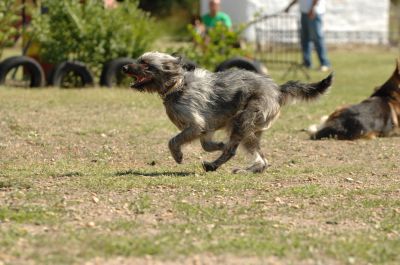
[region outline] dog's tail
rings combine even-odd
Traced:
[[[319,82],[315,83],[307,84],[296,81],[290,81],[280,86],[281,95],[280,100],[280,106],[285,105],[293,101],[298,100],[307,101],[315,99],[326,92],[332,83],[333,77],[333,72],[329,76]]]

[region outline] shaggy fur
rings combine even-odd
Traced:
[[[270,77],[243,70],[230,70],[223,72],[213,73],[203,69],[194,69],[188,66],[181,58],[158,52],[150,52],[142,55],[135,64],[130,64],[123,67],[123,71],[135,79],[131,87],[141,91],[158,93],[162,98],[167,114],[172,122],[182,131],[169,141],[169,148],[176,162],[181,164],[183,156],[181,149],[183,145],[199,138],[204,151],[222,151],[221,155],[213,162],[203,162],[203,166],[206,171],[214,171],[235,155],[237,149],[240,143],[253,156],[254,162],[244,171],[261,172],[269,165],[260,148],[260,140],[262,132],[270,127],[272,123],[278,116],[281,107],[293,99],[308,100],[314,99],[325,92],[331,84],[332,75],[317,83],[307,84],[292,81],[280,86],[273,82]],[[215,131],[221,129],[227,129],[230,138],[227,143],[213,141],[212,137]]]
[[[341,140],[353,140],[361,138],[371,139],[377,137],[384,137],[399,134],[400,106],[400,62],[398,59],[396,69],[392,75],[382,86],[377,88],[371,96],[367,99],[358,104],[339,108],[326,118],[320,126],[313,125],[308,128],[312,139],[333,138]]]

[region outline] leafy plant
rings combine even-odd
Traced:
[[[14,42],[13,37],[19,33],[19,29],[15,26],[19,18],[18,12],[22,6],[15,3],[15,0],[2,0],[0,3],[0,26],[1,24],[0,33],[0,58],[5,47],[12,45]]]
[[[197,31],[194,26],[188,24],[188,29],[192,38],[192,42],[189,46],[181,48],[178,52],[184,55],[189,59],[208,69],[212,70],[220,63],[230,58],[237,56],[245,56],[249,54],[248,50],[244,49],[240,44],[240,36],[244,29],[244,26],[233,29],[229,29],[225,26],[223,24],[217,23],[216,27],[209,29],[206,36],[204,36]]]
[[[42,5],[46,7],[48,12],[41,15],[37,14],[32,21],[32,37],[40,44],[40,57],[50,63],[57,63],[66,60],[79,60],[87,63],[94,72],[98,75],[102,64],[108,60],[126,56],[134,58],[146,51],[155,37],[152,30],[154,23],[153,19],[149,15],[138,8],[138,2],[135,0],[121,2],[116,8],[109,9],[105,9],[102,0],[88,0],[83,2],[78,0],[67,0],[63,1],[55,0],[43,0]]]
[[[184,9],[192,15],[199,13],[199,5],[198,1],[194,0],[150,0],[152,1],[144,0],[139,0],[139,7],[143,9],[159,16],[165,16],[170,15],[175,13],[177,9]]]

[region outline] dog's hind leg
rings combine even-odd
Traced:
[[[261,136],[262,132],[260,131],[245,137],[242,142],[243,146],[248,153],[253,156],[253,164],[249,167],[245,169],[237,169],[233,170],[233,173],[241,173],[245,172],[260,173],[264,171],[268,166],[268,162],[265,158],[261,150],[260,146]]]
[[[245,137],[245,136],[254,131],[254,120],[256,120],[258,114],[255,110],[249,109],[244,111],[235,117],[232,122],[232,129],[229,141],[226,143],[222,153],[215,161],[211,162],[203,162],[203,168],[207,171],[214,171],[218,169],[221,165],[225,163],[233,157],[236,153],[238,147],[240,143]]]
[[[181,163],[183,158],[183,154],[181,150],[182,145],[183,145],[192,141],[200,137],[201,133],[202,130],[200,128],[192,126],[185,129],[180,133],[174,137],[169,141],[169,148],[173,157],[176,162],[180,164]]]
[[[221,165],[225,163],[235,155],[240,142],[240,140],[236,139],[237,140],[229,141],[226,145],[221,155],[215,161],[211,162],[203,162],[203,167],[205,171],[214,171],[218,169]]]
[[[205,151],[210,152],[222,150],[224,149],[225,145],[223,142],[214,142],[212,139],[214,132],[207,132],[201,136],[200,141],[202,146]]]

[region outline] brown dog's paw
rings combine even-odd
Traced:
[[[206,161],[202,162],[202,166],[205,171],[207,172],[211,171],[215,171],[217,168],[217,167],[214,163],[204,162]]]

